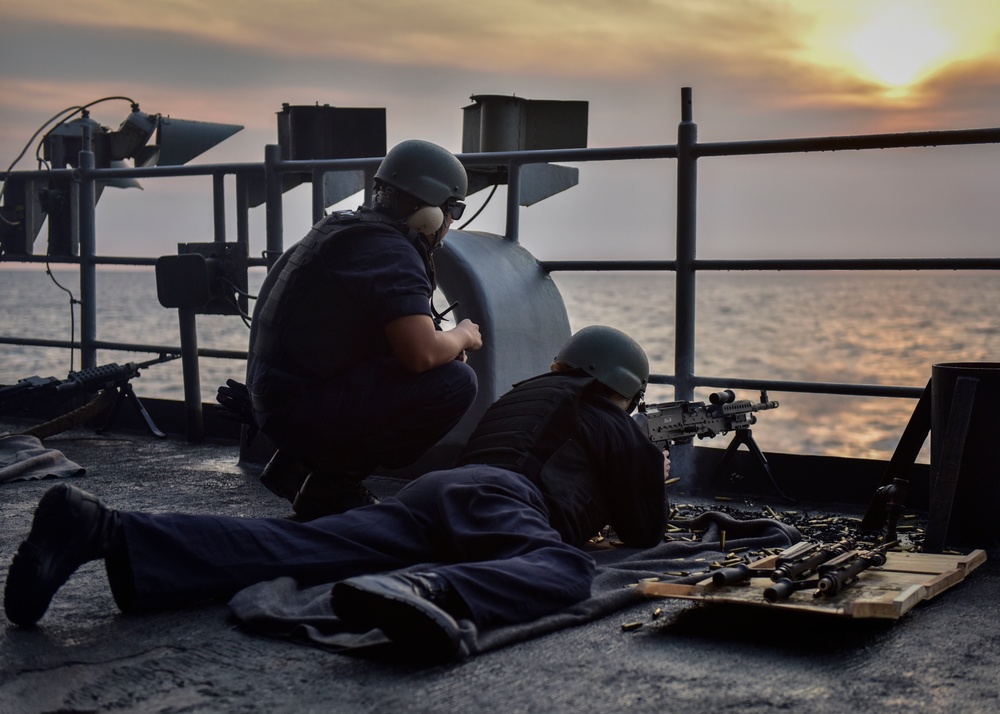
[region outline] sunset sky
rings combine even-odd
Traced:
[[[264,144],[276,143],[276,114],[284,103],[387,108],[388,144],[412,137],[423,138],[461,150],[462,110],[473,93],[588,101],[590,147],[675,143],[682,87],[692,86],[700,141],[717,141],[1000,126],[1000,1],[984,0],[512,0],[501,2],[430,0],[337,1],[175,0],[144,4],[121,0],[33,3],[0,1],[0,165],[9,166],[39,127],[63,109],[111,96],[130,96],[147,112],[247,127],[195,161],[262,161]],[[1000,221],[1000,145],[700,160],[699,257],[996,256]],[[672,258],[674,166],[669,161],[581,165],[580,185],[523,212],[522,243],[541,258]],[[99,254],[172,254],[176,243],[211,239],[210,184],[201,181],[144,181],[144,191],[108,189],[98,205]],[[306,190],[288,194],[285,241],[296,240],[309,226]],[[129,103],[118,99],[94,105],[91,117],[114,130],[128,114]],[[469,228],[502,232],[501,197]],[[261,245],[262,208],[254,210],[254,251]],[[35,168],[33,144],[16,168]],[[473,211],[485,200],[485,191],[468,199]],[[44,229],[35,251],[44,250]]]

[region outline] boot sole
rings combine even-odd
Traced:
[[[443,662],[456,659],[459,653],[460,638],[458,624],[447,612],[415,595],[410,596],[384,584],[378,577],[361,576],[334,584],[332,592],[333,613],[349,624],[363,629],[379,629],[390,639],[409,653],[425,661]]]
[[[32,626],[45,614],[55,594],[82,562],[78,562],[63,573],[55,573],[60,561],[71,562],[79,559],[74,552],[79,548],[73,537],[80,510],[79,504],[73,504],[77,495],[68,484],[60,484],[48,490],[39,502],[28,537],[19,547],[11,563],[6,582],[4,596],[5,614],[10,621],[22,627]]]

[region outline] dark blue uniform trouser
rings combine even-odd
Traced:
[[[396,359],[386,358],[355,366],[323,383],[310,383],[282,372],[255,358],[251,363],[249,384],[258,425],[277,447],[324,469],[365,476],[379,466],[398,468],[413,463],[446,434],[471,407],[477,392],[477,375],[466,363],[456,360],[419,374],[406,371]]]
[[[435,564],[425,569],[442,575],[466,603],[478,628],[534,620],[589,597],[595,570],[594,560],[582,550],[564,543],[548,521],[541,492],[524,476],[496,468],[476,465],[429,473],[407,484],[398,494],[377,504],[304,523],[281,519],[252,519],[218,516],[121,512],[125,536],[125,552],[107,559],[109,577],[118,606],[127,611],[164,608],[211,598],[227,598],[247,585],[289,575],[303,585],[333,582],[362,574],[386,572],[424,563]]]

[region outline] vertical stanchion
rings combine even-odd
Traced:
[[[695,317],[696,277],[694,264],[696,257],[696,218],[697,174],[695,147],[697,140],[697,126],[693,120],[691,88],[682,88],[682,118],[678,128],[676,246],[675,305],[675,400],[692,400],[694,391]],[[694,484],[693,444],[675,445],[671,453],[672,473],[680,479],[680,489],[690,489]]]
[[[204,422],[201,399],[200,378],[198,359],[198,346],[195,308],[182,307],[178,309],[184,392],[184,401],[185,421],[188,441],[196,443],[204,440]]]
[[[223,173],[214,173],[212,177],[213,181],[213,197],[214,241],[222,243],[226,241],[225,200],[224,182],[225,176]]]
[[[515,243],[519,241],[519,208],[521,173],[521,163],[509,163],[508,168],[508,183],[507,194],[505,239]]]
[[[266,145],[265,151],[266,229],[266,245],[268,269],[275,264],[283,250],[283,209],[282,205],[281,176],[278,170],[278,165],[281,161],[281,145]]]
[[[92,150],[92,127],[84,123],[82,149],[79,154],[77,222],[79,235],[81,311],[81,360],[82,370],[97,367],[96,349],[94,345],[97,339],[96,274],[96,195],[93,171],[95,167],[95,156]]]

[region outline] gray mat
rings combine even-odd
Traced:
[[[53,477],[66,477],[84,475],[85,469],[67,458],[61,451],[45,447],[37,437],[23,434],[0,435],[0,483],[22,480],[32,480]]]

